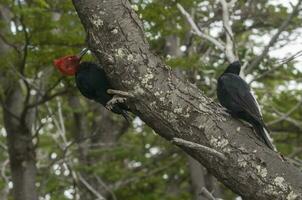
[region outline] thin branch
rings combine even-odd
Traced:
[[[19,49],[18,46],[8,41],[8,39],[6,39],[6,38],[1,32],[0,35],[0,39],[7,45],[15,50],[18,54],[19,56],[21,53]]]
[[[231,8],[235,5],[238,0],[232,0],[228,3],[228,7]]]
[[[229,7],[228,3],[224,0],[220,0],[220,2],[222,6],[222,11],[223,25],[225,29],[226,33],[226,38],[225,53],[227,58],[230,63],[232,63],[237,60],[238,60],[235,55],[234,52],[234,36],[230,23]],[[234,3],[236,2],[231,2]]]
[[[79,179],[84,186],[86,186],[87,189],[93,194],[97,197],[97,200],[105,200],[105,198],[95,189],[88,183],[80,173],[77,173]]]
[[[250,73],[254,67],[258,66],[267,55],[269,53],[269,49],[277,42],[279,37],[284,30],[288,27],[291,21],[299,12],[299,7],[301,4],[302,0],[299,0],[295,7],[293,9],[292,13],[289,15],[288,16],[278,29],[277,33],[273,36],[269,42],[265,47],[259,56],[254,59],[251,64],[247,67],[246,72],[246,74]]]
[[[173,138],[171,142],[179,146],[184,146],[189,148],[198,150],[202,151],[206,153],[208,153],[216,157],[218,157],[223,160],[226,160],[226,158],[224,154],[220,152],[216,151],[216,150],[209,147],[204,146],[200,144],[192,142],[179,138]]]
[[[64,120],[62,109],[62,105],[60,100],[59,99],[58,97],[57,99],[58,113],[59,119],[59,123],[62,131],[60,132],[59,132],[64,143],[67,144],[66,132]]]
[[[286,119],[294,112],[301,107],[302,103],[302,97],[299,102],[294,106],[286,113],[282,114],[280,118],[277,119],[267,123],[268,126],[271,126],[282,121]]]
[[[267,71],[252,79],[249,83],[249,85],[253,82],[263,78],[275,71],[279,69],[285,64],[301,56],[302,54],[302,50],[300,51],[299,51],[293,55],[287,58],[282,59],[278,64],[277,66],[273,67]],[[244,67],[243,69],[245,69]]]
[[[6,171],[5,173],[6,168],[9,164],[10,163],[9,159],[6,159],[3,163],[1,169],[1,175],[4,180],[8,183],[9,182],[9,178],[10,177],[6,176]]]
[[[219,49],[222,51],[225,51],[225,44],[212,37],[211,36],[204,33],[200,30],[196,24],[193,19],[187,11],[179,4],[177,4],[177,7],[182,14],[186,19],[187,21],[190,25],[194,33],[200,37],[206,40],[207,40],[213,44]]]
[[[109,192],[113,200],[117,200],[117,198],[113,191],[109,188],[106,184],[99,176],[95,175],[95,177],[98,183],[101,184],[104,189]]]
[[[28,109],[38,106],[47,102],[53,99],[54,98],[68,93],[70,91],[67,89],[65,90],[59,91],[53,94],[49,95],[45,94],[40,100],[28,105],[27,104],[27,109]]]
[[[28,53],[28,46],[30,45],[30,41],[31,39],[27,30],[27,27],[24,22],[24,16],[21,12],[19,19],[20,23],[22,27],[22,31],[24,34],[24,39],[25,43],[23,49],[23,55],[22,60],[20,64],[20,72],[23,76],[24,74],[24,73],[26,62],[27,57]],[[18,0],[18,5],[20,9],[22,11],[23,9],[22,4],[20,0]]]
[[[289,158],[293,158],[302,153],[302,147],[297,147],[297,149],[296,147],[292,153],[288,155]]]
[[[273,72],[281,68],[283,65],[280,64],[280,65],[275,66],[270,69],[267,71],[255,77],[250,81],[249,82],[248,84],[251,85],[252,82],[253,84],[253,82],[263,78],[267,76],[268,75],[269,75]]]
[[[0,147],[4,152],[8,150],[6,145],[1,142],[0,143]]]
[[[130,178],[123,179],[119,181],[118,181],[110,186],[111,189],[114,190],[120,189],[120,188],[130,184],[134,182],[136,182],[142,179],[142,178],[151,177],[155,174],[159,173],[165,170],[170,168],[171,166],[175,165],[175,163],[179,162],[179,159],[176,159],[167,164],[154,169],[148,172],[142,173],[138,173],[134,175],[129,177]],[[143,168],[142,170],[139,171],[143,171]]]
[[[282,59],[279,64],[282,65],[287,63],[301,56],[302,56],[302,50],[299,51],[291,56],[287,58]]]
[[[296,120],[290,117],[288,117],[284,119],[286,121],[292,124],[301,130],[302,130],[302,125],[301,121]]]
[[[64,78],[62,77],[60,78],[51,86],[44,92],[42,92],[40,88],[33,83],[31,82],[23,75],[13,66],[12,67],[13,71],[20,77],[27,86],[31,86],[37,93],[41,98],[33,103],[25,105],[25,111],[27,111],[27,110],[45,103],[49,101],[58,96],[63,95],[69,92],[69,90],[68,89],[62,90],[50,95],[49,94],[61,81]]]
[[[206,197],[207,199],[212,200],[216,200],[216,199],[212,194],[212,193],[208,191],[205,187],[202,187],[201,192],[200,194]]]
[[[5,102],[4,104],[4,102],[0,97],[0,103],[4,111],[7,112],[8,116],[9,114],[10,116],[18,121],[21,121],[21,118],[17,115],[12,112],[7,106]]]
[[[296,127],[301,131],[302,129],[302,122],[301,122],[297,120],[292,118],[289,116],[289,115],[282,120],[286,121],[290,123]],[[286,115],[285,114],[279,111],[275,108],[273,108],[274,112],[280,116]]]
[[[59,84],[64,78],[62,75],[58,80],[57,79],[55,83],[54,81],[54,84],[47,89],[46,90],[45,94],[47,94],[51,92],[58,84],[59,86]]]

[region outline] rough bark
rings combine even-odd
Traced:
[[[73,0],[74,5],[88,35],[88,46],[103,65],[108,76],[116,89],[127,91],[132,93],[134,97],[128,100],[128,104],[132,110],[136,114],[160,135],[168,140],[177,137],[209,147],[223,154],[226,159],[204,150],[204,148],[194,149],[181,145],[182,149],[205,166],[209,172],[215,176],[228,187],[246,199],[302,199],[302,175],[300,171],[289,163],[281,160],[278,154],[265,147],[256,137],[251,128],[227,115],[219,105],[207,97],[196,87],[175,77],[168,66],[166,66],[160,58],[152,53],[145,38],[141,22],[127,0]]]
[[[190,156],[188,156],[188,167],[190,174],[191,192],[192,190],[193,198],[195,200],[199,200],[208,199],[202,195],[201,194],[201,189],[204,187],[211,191],[213,191],[213,187],[211,175],[208,175],[205,169],[200,163]],[[178,57],[182,56],[182,52],[180,50],[180,39],[175,35],[171,35],[166,37],[165,42],[165,55],[169,55],[172,57]],[[176,77],[187,78],[191,83],[195,84],[195,76],[194,72],[190,72],[190,70],[186,70],[186,76],[183,72],[183,69],[173,69],[174,73],[178,76]],[[172,181],[172,185],[173,183],[175,189],[178,183],[178,187],[179,186],[178,182],[175,186],[175,181]],[[210,186],[212,187],[207,187]]]

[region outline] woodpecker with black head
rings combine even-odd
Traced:
[[[121,102],[108,106],[108,102],[109,102],[113,99],[113,95],[107,93],[108,89],[112,89],[111,85],[108,79],[107,79],[105,71],[101,67],[94,63],[90,62],[81,62],[82,57],[87,53],[88,49],[85,48],[77,55],[64,56],[64,57],[54,60],[54,66],[64,75],[71,76],[75,76],[76,84],[78,88],[82,95],[89,99],[93,100],[101,104],[107,108],[110,108],[111,111],[117,114],[121,114],[129,123],[129,117],[127,113],[129,110],[125,104]]]
[[[248,84],[239,76],[241,68],[241,65],[239,61],[234,61],[236,62],[231,63],[223,73],[218,79],[217,88],[217,96],[219,101],[222,106],[224,106],[233,117],[241,119],[249,123],[254,127],[255,131],[262,141],[272,150],[276,151],[275,147],[272,143],[269,136],[268,130],[264,123],[262,115],[258,104],[251,92]]]

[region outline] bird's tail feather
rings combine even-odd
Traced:
[[[267,146],[274,151],[278,152],[277,151],[277,150],[275,146],[273,145],[272,140],[269,134],[269,132],[265,125],[262,125],[258,123],[255,123],[254,126],[255,130],[258,135]]]
[[[132,121],[132,119],[126,111],[122,110],[121,114],[126,120],[130,125]]]

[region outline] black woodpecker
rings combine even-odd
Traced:
[[[76,84],[78,88],[82,95],[89,99],[93,100],[101,104],[106,107],[108,102],[113,98],[113,95],[107,93],[107,90],[112,88],[106,76],[105,71],[101,67],[94,63],[90,62],[81,62],[81,58],[87,51],[87,49],[83,49],[79,55],[64,56],[64,57],[55,60],[54,63],[55,67],[64,75],[71,76],[75,75]],[[116,114],[120,114],[130,123],[130,119],[127,113],[129,110],[125,104],[121,103],[117,103],[112,106],[110,110]]]
[[[236,62],[231,63],[223,73],[218,79],[217,88],[217,96],[219,101],[222,106],[226,108],[233,117],[241,119],[251,124],[254,128],[256,133],[260,138],[268,147],[274,151],[277,151],[275,147],[271,142],[268,130],[264,123],[262,115],[258,104],[256,100],[252,94],[249,86],[239,75],[241,69],[241,65],[239,61],[234,61]]]

